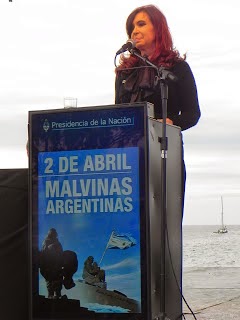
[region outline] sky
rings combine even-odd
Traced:
[[[240,130],[238,121],[240,100],[239,94],[240,44],[239,38],[240,22],[239,18],[240,6],[239,0],[181,0],[144,1],[130,0],[115,1],[103,0],[11,0],[0,0],[0,33],[1,39],[0,62],[0,169],[11,168],[28,168],[28,160],[25,148],[27,137],[28,111],[63,108],[65,96],[77,98],[77,107],[114,104],[114,62],[115,52],[126,42],[125,21],[130,12],[138,6],[152,3],[158,6],[166,16],[175,46],[182,54],[187,53],[187,61],[190,65],[196,80],[202,117],[197,125],[183,133],[187,171],[187,180],[184,217],[183,223],[187,225],[196,224],[221,224],[221,197],[223,195],[224,221],[227,225],[240,224],[240,215],[238,211],[240,206],[240,157],[239,142]]]

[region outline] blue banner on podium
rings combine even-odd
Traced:
[[[86,319],[92,319],[96,316],[101,320],[101,315],[106,319],[114,319],[114,314],[127,319],[146,319],[147,301],[146,235],[147,204],[146,191],[147,180],[145,175],[146,161],[145,151],[146,147],[146,104],[136,104],[136,106],[111,106],[29,112],[30,134],[30,154],[31,230],[31,265],[32,271],[31,284],[31,319],[42,319],[57,318],[75,319],[84,314]]]

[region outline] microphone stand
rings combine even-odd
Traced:
[[[166,125],[167,111],[168,89],[167,80],[177,81],[177,77],[171,72],[163,67],[158,67],[150,62],[147,58],[140,55],[133,49],[129,51],[138,57],[146,63],[154,68],[157,72],[157,82],[160,81],[161,94],[162,104],[162,137],[159,137],[158,140],[161,145],[161,201],[161,232],[161,241],[160,252],[161,256],[160,267],[160,314],[153,320],[171,320],[166,316],[165,285],[165,279],[166,273],[165,266],[166,236],[166,225],[167,203],[167,165],[166,167],[167,162],[168,138],[166,135]]]

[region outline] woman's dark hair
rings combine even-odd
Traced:
[[[158,65],[163,65],[167,67],[171,67],[175,62],[182,59],[178,51],[173,48],[173,43],[171,33],[170,33],[166,18],[162,12],[154,5],[146,5],[137,8],[131,12],[127,19],[126,24],[126,31],[129,38],[130,38],[134,27],[133,25],[133,21],[136,15],[141,12],[145,12],[149,17],[153,25],[155,32],[156,37],[155,50],[150,60]],[[120,69],[124,68],[128,68],[137,64],[138,58],[132,55],[130,57],[126,57],[122,55],[120,58],[121,65],[119,67]]]

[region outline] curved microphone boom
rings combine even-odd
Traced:
[[[128,50],[129,51],[135,47],[135,42],[131,39],[129,39],[116,53],[116,55],[118,55]]]

